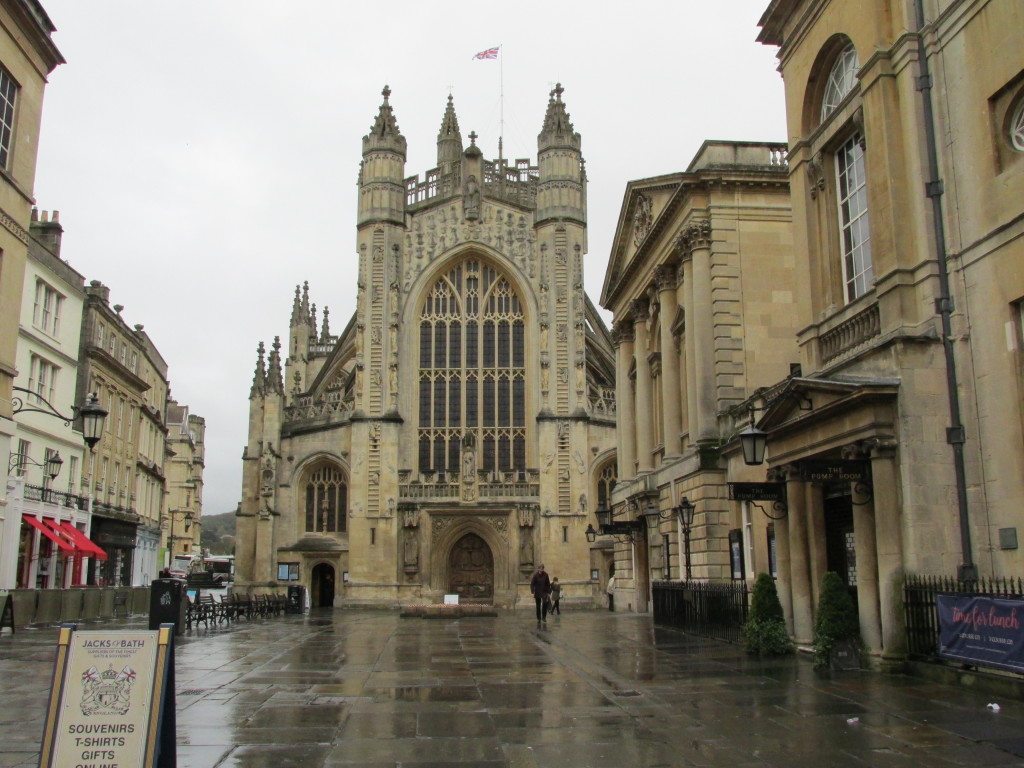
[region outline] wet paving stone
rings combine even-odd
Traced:
[[[648,617],[581,612],[556,617],[548,630],[537,630],[529,612],[458,621],[402,619],[392,612],[325,611],[306,616],[287,616],[187,633],[176,642],[178,768],[288,768],[295,766],[542,768],[725,766],[732,768],[1024,766],[1024,702],[1004,701],[998,715],[985,708],[992,696],[907,677],[865,673],[818,676],[806,658],[750,659],[738,647],[653,627]],[[0,639],[0,768],[35,765],[57,631],[43,628]],[[141,629],[139,621],[119,626]]]

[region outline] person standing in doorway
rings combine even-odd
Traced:
[[[560,615],[560,598],[561,586],[558,581],[557,577],[552,579],[551,588],[551,613]]]
[[[540,563],[531,580],[531,592],[535,598],[536,608],[536,616],[539,627],[542,623],[546,626],[546,617],[548,612],[551,587],[551,582],[549,577],[544,568],[544,564]]]
[[[609,577],[606,589],[606,593],[608,598],[608,611],[614,611],[614,592],[615,584],[614,586],[615,578],[613,570]]]

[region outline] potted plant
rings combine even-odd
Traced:
[[[766,656],[782,655],[792,653],[794,646],[787,632],[781,604],[779,600],[775,583],[768,573],[760,573],[753,588],[749,617],[743,627],[743,639],[748,653]]]
[[[859,667],[859,656],[861,644],[857,611],[847,587],[837,573],[830,571],[823,576],[814,630],[813,643],[816,667],[823,668],[831,666],[846,669]]]

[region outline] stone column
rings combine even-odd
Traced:
[[[635,409],[632,388],[629,377],[629,373],[633,356],[633,331],[631,326],[620,322],[615,325],[614,340],[616,344],[616,422],[618,438],[618,476],[620,481],[632,478],[635,473],[636,450],[635,445]]]
[[[878,561],[876,541],[876,523],[873,502],[862,483],[853,483],[851,489],[856,557],[857,589],[859,620],[861,631],[861,637],[867,650],[873,654],[879,654],[882,648],[882,640],[879,607],[878,576]]]
[[[810,585],[808,535],[808,513],[805,483],[798,469],[792,466],[786,473],[789,532],[790,582],[792,595],[793,631],[796,642],[800,644],[809,644],[813,634],[812,590]]]
[[[652,424],[653,405],[652,400],[652,383],[648,358],[649,351],[648,333],[649,305],[647,299],[637,299],[633,301],[631,311],[634,324],[634,352],[636,371],[636,449],[639,472],[652,470],[653,433]]]
[[[690,225],[685,232],[690,251],[692,264],[692,301],[687,316],[687,336],[693,335],[695,356],[695,389],[691,391],[691,396],[695,397],[697,409],[696,441],[712,441],[716,439],[716,418],[714,333],[711,287],[711,222],[705,219]],[[695,426],[691,423],[691,438]]]
[[[659,305],[660,343],[662,379],[662,406],[665,455],[670,456],[679,454],[681,422],[679,392],[680,382],[678,360],[678,355],[675,350],[672,334],[672,327],[678,308],[676,297],[676,272],[675,267],[664,265],[656,269],[655,278],[658,291]]]
[[[827,568],[827,558],[824,509],[824,490],[822,485],[813,483],[805,483],[805,488],[808,516],[808,559],[812,600],[812,613],[816,613],[820,595],[821,583]]]
[[[901,501],[896,462],[896,440],[873,440],[870,449],[873,507],[875,530],[878,588],[882,654],[884,658],[898,658],[905,653],[905,618],[903,613],[901,588],[903,575]]]
[[[682,264],[684,303],[684,327],[683,349],[685,361],[684,367],[685,397],[687,416],[688,441],[691,446],[697,442],[698,429],[697,424],[697,416],[696,381],[697,377],[695,364],[696,356],[694,336],[692,323],[694,302],[693,289],[693,262],[686,248]]]

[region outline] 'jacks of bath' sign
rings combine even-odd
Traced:
[[[74,625],[65,625],[60,632],[51,693],[44,728],[40,766],[58,768],[160,768],[175,764],[174,693],[172,624],[153,631],[75,631]]]

